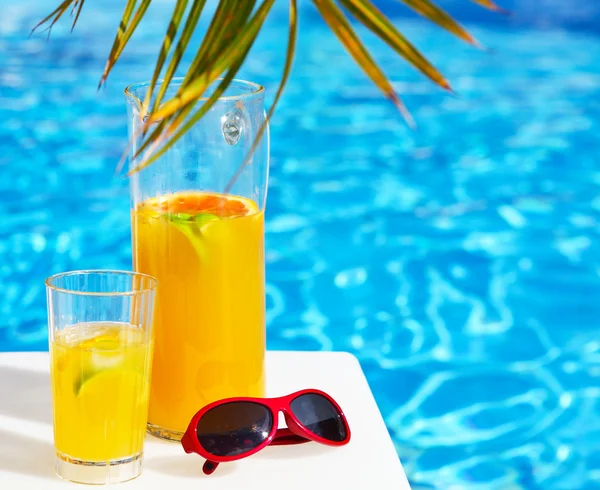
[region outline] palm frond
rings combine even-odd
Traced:
[[[479,46],[478,41],[474,39],[472,35],[459,24],[445,11],[430,0],[400,0],[414,11],[465,41],[474,45]]]
[[[269,123],[282,94],[289,78],[295,53],[295,49],[297,38],[297,4],[296,0],[290,0],[289,28],[288,33],[288,41],[286,53],[286,57],[281,81],[270,109],[264,122],[261,126],[249,153],[240,165],[225,187],[224,192],[229,192],[249,162],[257,147]]]
[[[493,10],[501,13],[508,14],[509,12],[508,10],[504,9],[495,3],[491,0],[472,0],[473,2],[491,10]]]
[[[190,41],[204,11],[206,0],[176,0],[157,59],[147,93],[141,106],[141,113],[144,118],[141,144],[134,156],[141,163],[132,171],[137,171],[152,163],[199,120],[225,91],[245,60],[273,5],[275,0],[219,0],[207,30],[175,94],[166,99],[167,91],[185,53],[189,51]],[[388,79],[357,35],[341,7],[345,8],[353,18],[370,30],[410,64],[439,86],[450,90],[450,85],[444,77],[370,0],[312,0],[315,6],[334,34],[365,73],[385,95],[393,101],[410,125],[412,119]],[[130,39],[143,19],[153,0],[126,0],[125,8],[99,84],[104,82],[117,62]],[[473,36],[432,0],[399,0],[419,14],[468,43],[479,46]],[[297,0],[289,0],[290,20],[288,41],[284,71],[273,103],[248,156],[241,165],[238,174],[243,170],[271,118],[289,77],[294,55],[297,32]],[[64,0],[31,31],[47,23],[49,31],[70,7],[74,16],[73,28],[79,19],[85,0]],[[508,13],[492,0],[470,0],[493,11]],[[220,79],[218,85],[207,98],[203,94]],[[166,65],[166,72],[158,90],[157,84]],[[201,99],[205,99],[199,108],[195,107]],[[227,187],[233,185],[237,174]]]
[[[411,64],[434,82],[447,90],[451,90],[450,84],[434,66],[414,47],[372,3],[368,0],[339,0],[352,14],[355,18],[378,36]]]
[[[130,24],[129,20],[138,0],[128,0],[124,12],[117,34],[113,43],[113,46],[99,84],[100,86],[105,81],[124,49],[126,45],[141,21],[151,3],[152,0],[142,0]]]
[[[154,88],[156,84],[168,55],[172,44],[176,36],[181,21],[184,15],[188,0],[177,0],[173,13],[172,18],[167,29],[155,68],[142,108],[141,117],[145,118]],[[167,82],[167,86],[170,80],[170,78]],[[202,2],[203,7],[204,2]]]
[[[183,30],[176,46],[162,83],[154,105],[154,111],[158,108],[181,60],[199,20],[207,0],[197,0],[194,1],[186,20]],[[153,94],[156,82],[162,70],[163,64],[159,58],[155,71],[144,102],[143,116],[145,116]],[[166,50],[165,59],[172,41],[175,37],[177,33],[180,19],[174,14],[173,19],[170,24],[163,45],[163,49]],[[183,0],[186,4],[188,0]]]
[[[147,124],[149,125],[172,115],[177,111],[190,104],[194,104],[203,96],[206,89],[224,73],[228,67],[234,66],[242,53],[250,48],[256,38],[265,19],[274,3],[274,0],[264,0],[256,12],[250,19],[246,18],[249,13],[240,8],[236,8],[237,0],[230,0],[233,16],[226,15],[217,19],[213,19],[216,32],[226,27],[237,34],[226,43],[222,49],[216,49],[210,46],[212,42],[205,39],[199,49],[200,59],[194,68],[193,63],[174,98],[162,104],[149,118]]]
[[[238,30],[248,19],[256,3],[256,0],[245,0],[243,3],[238,0],[221,0],[219,4],[200,47],[188,71],[184,85],[188,82],[190,78],[204,70],[209,65],[216,53],[217,57],[232,41]]]
[[[50,24],[47,28],[49,35],[51,30],[54,25],[64,14],[68,10],[71,5],[75,5],[78,0],[64,0],[58,7],[33,27],[31,33],[35,32],[40,26],[50,21]]]
[[[76,25],[82,10],[85,0],[76,0],[75,5],[74,4],[73,9],[74,12],[76,6],[77,8],[77,12],[74,19],[71,30],[71,32],[73,31]]]
[[[208,86],[218,78],[226,69],[228,64],[241,52],[245,50],[246,44],[234,45],[235,35],[242,34],[247,25],[249,17],[256,3],[256,0],[248,0],[241,4],[236,0],[222,0],[219,4],[203,40],[174,98],[185,97],[186,90],[195,84],[197,90],[201,90],[200,95],[194,98],[193,103],[200,98]],[[156,115],[162,102],[158,99],[155,103],[152,116]],[[208,85],[202,88],[206,74],[211,72],[214,74],[209,77]],[[260,10],[266,16],[272,4],[265,11],[264,6],[269,3],[265,1]],[[178,121],[184,119],[180,113]],[[255,36],[250,35],[253,44]],[[187,110],[187,114],[192,109],[193,105]],[[162,115],[156,119],[163,119]],[[239,67],[234,71],[238,72]],[[225,87],[229,85],[229,81]]]
[[[130,173],[139,171],[152,163],[161,156],[210,109],[227,88],[240,68],[255,40],[275,0],[264,0],[251,18],[245,23],[222,53],[216,52],[216,59],[205,69],[200,70],[195,78],[191,77],[189,82],[185,85],[185,79],[174,99],[166,102],[147,119],[146,126],[148,127],[155,123],[163,123],[163,129],[158,136],[147,138],[133,157],[134,159],[145,153],[141,163],[134,168]],[[189,121],[185,121],[198,100],[205,92],[226,70],[225,76],[218,86],[198,111]],[[199,50],[205,53],[211,53],[201,46]],[[177,129],[185,122],[185,126],[176,134]]]
[[[332,0],[314,0],[315,5],[320,12],[325,21],[349,53],[376,85],[396,106],[403,115],[410,126],[414,126],[414,122],[410,114],[396,93],[391,84],[381,69],[375,62],[367,50],[361,42],[342,11]]]

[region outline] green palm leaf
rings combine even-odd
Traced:
[[[129,40],[145,14],[152,0],[142,0],[130,24],[129,22],[132,13],[137,3],[137,0],[128,0],[124,12],[118,31],[116,36],[103,74],[100,81],[100,85],[105,81],[124,49]]]
[[[225,187],[224,192],[229,192],[249,161],[257,147],[269,123],[282,94],[290,75],[294,57],[297,37],[297,4],[296,0],[290,0],[290,5],[289,28],[287,50],[282,79],[264,123],[261,125],[251,149],[248,155],[240,165],[235,173]]]
[[[166,93],[185,53],[189,50],[189,43],[203,13],[206,0],[177,0],[157,59],[147,94],[140,110],[146,121],[141,134],[143,139],[134,157],[141,161],[134,171],[139,170],[153,162],[204,115],[226,89],[246,58],[273,5],[275,0],[250,0],[220,0],[213,15],[207,31],[175,95],[165,101]],[[439,86],[450,90],[450,85],[443,76],[398,30],[389,19],[368,0],[313,0],[314,4],[334,34],[365,73],[385,95],[393,101],[410,125],[412,119],[384,73],[371,56],[340,7],[344,7],[356,20],[370,30],[410,64]],[[117,62],[131,37],[143,19],[152,0],[127,0],[121,20],[99,84],[104,82]],[[477,41],[446,12],[436,5],[433,0],[400,0],[420,15],[469,43],[478,45]],[[251,152],[255,150],[258,139],[263,134],[283,91],[289,76],[295,49],[297,30],[297,0],[289,0],[290,22],[286,59],[281,81],[265,123],[260,130]],[[58,7],[42,20],[33,30],[45,24],[51,29],[70,7],[75,13],[73,27],[77,22],[85,0],[63,0]],[[506,12],[492,0],[470,0],[484,7],[500,12]],[[207,99],[204,95],[209,87],[220,79],[219,84]],[[166,72],[157,94],[155,88],[166,65]],[[238,175],[249,160],[250,154],[239,167]],[[201,99],[205,99],[199,108],[195,107]]]
[[[77,0],[64,0],[58,7],[43,19],[32,29],[32,33],[38,29],[42,25],[50,21],[50,25],[46,29],[50,32],[55,23],[61,18],[71,5],[76,6]]]
[[[389,81],[359,39],[341,10],[336,5],[332,0],[314,0],[315,5],[320,12],[326,22],[350,54],[377,86],[382,90],[385,95],[393,101],[410,125],[414,127],[414,121],[395,92]]]
[[[144,101],[140,117],[145,118],[155,86],[162,71],[163,67],[168,55],[173,41],[177,34],[179,27],[187,6],[188,0],[177,0],[174,10],[171,22],[170,22],[161,48],[156,66]],[[174,56],[172,60],[173,67],[170,76],[166,80],[165,86],[168,86],[179,61]],[[203,8],[205,1],[194,3],[199,5],[199,10],[196,19],[196,23]],[[193,23],[194,12],[192,12],[192,19],[187,21],[194,24],[190,29],[186,24],[187,30],[193,30],[197,24]],[[185,46],[189,40],[184,38]],[[181,39],[178,47],[182,43]],[[171,65],[168,67],[171,69]]]
[[[437,69],[414,47],[372,3],[368,0],[339,0],[354,16],[358,20],[378,36],[411,64],[436,83],[446,89],[451,90],[450,85]]]
[[[255,1],[247,0],[240,5],[238,0],[222,0],[215,14],[203,41],[175,97],[155,110],[148,120],[149,125],[170,116],[176,111],[181,109],[189,104],[194,104],[201,97],[210,84],[220,77],[223,73],[255,39],[275,0],[264,0],[261,6],[257,11],[253,18],[249,19]]]
[[[491,0],[472,0],[473,2],[478,4],[491,10],[495,10],[495,11],[507,14],[509,13],[508,11],[502,8],[495,3]]]
[[[82,10],[85,0],[78,0],[79,4],[77,6],[77,0],[75,3],[73,7],[74,10],[76,6],[77,8],[77,12],[74,19],[72,26],[71,31],[73,31],[76,25]]]
[[[206,0],[195,0],[187,17],[183,31],[172,56],[167,71],[160,88],[154,106],[153,111],[155,111],[159,106],[180,62],[183,55],[186,50],[193,33],[196,27],[205,5]],[[154,87],[151,85],[146,98],[145,107],[149,107],[149,103],[151,98]],[[158,73],[163,68],[157,65]]]
[[[454,34],[458,37],[471,44],[480,45],[477,41],[445,11],[429,0],[400,0],[416,12],[435,23],[446,30]]]
[[[196,58],[206,58],[206,62],[199,61],[195,75],[190,69],[187,77],[183,82],[174,98],[166,102],[147,119],[144,131],[157,122],[158,126],[154,131],[142,144],[134,156],[134,160],[149,148],[151,153],[161,147],[160,151],[149,160],[149,154],[144,157],[142,162],[133,171],[138,171],[144,168],[165,152],[184,133],[181,132],[164,142],[165,138],[172,135],[190,113],[196,103],[203,95],[209,86],[214,83],[229,67],[229,71],[225,78],[226,84],[222,83],[205,103],[201,111],[201,116],[213,105],[235,76],[259,32],[275,0],[265,0],[250,20],[242,26],[235,26],[236,23],[243,23],[245,19],[238,9],[236,18],[221,14],[218,8],[211,25],[224,24],[238,34],[228,45],[224,52],[215,52],[214,60],[210,58],[210,51],[207,47],[210,43],[206,37],[199,49]],[[202,63],[207,63],[206,69],[201,69]],[[250,14],[251,12],[242,10],[242,14]],[[192,124],[186,124],[186,130],[190,128]],[[194,122],[199,119],[197,114]]]
[[[170,122],[158,139],[154,141],[137,151],[133,158],[140,156],[145,149],[149,150],[141,163],[132,170],[130,174],[139,171],[152,163],[159,158],[203,116],[214,104],[227,88],[237,73],[254,42],[275,0],[264,0],[248,23],[250,27],[246,29],[242,29],[225,52],[223,58],[219,60],[215,71],[202,71],[200,76],[192,83],[188,84],[187,88],[180,90],[181,95],[166,103],[148,119],[147,125],[166,120]],[[221,75],[220,66],[229,66],[227,73],[216,89],[204,103],[197,113],[193,115],[177,133],[175,132],[185,120],[197,101],[211,84]],[[164,143],[160,150],[155,151],[160,144]],[[199,97],[191,94],[200,93]],[[213,78],[209,75],[213,73]]]

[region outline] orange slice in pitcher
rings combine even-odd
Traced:
[[[220,218],[226,218],[244,216],[258,212],[258,206],[252,200],[239,196],[231,196],[219,194],[199,192],[182,192],[166,196],[150,199],[144,203],[144,206],[157,211],[172,214],[185,214],[189,215],[208,214]]]

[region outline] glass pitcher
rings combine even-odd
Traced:
[[[207,114],[160,159],[130,177],[133,254],[134,270],[154,276],[159,282],[155,319],[155,348],[151,383],[148,432],[165,439],[180,440],[195,412],[210,402],[230,396],[265,396],[265,343],[264,210],[266,201],[269,161],[269,137],[267,129],[247,166],[242,165],[265,118],[263,87],[250,82],[235,80]],[[149,83],[140,83],[126,88],[130,138],[137,134],[141,125],[140,110]],[[183,79],[173,80],[166,96],[176,92]],[[130,168],[140,164],[132,159]],[[133,153],[139,143],[134,141]]]

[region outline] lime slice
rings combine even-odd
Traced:
[[[201,213],[194,215],[186,213],[169,213],[165,215],[171,222],[183,231],[183,226],[187,227],[184,229],[196,233],[196,231],[201,231],[202,226],[208,222],[220,219],[216,215],[209,213]]]
[[[216,215],[208,213],[204,213],[194,216],[194,223],[195,221],[197,227],[201,230],[201,229],[205,223],[219,219]]]
[[[205,249],[202,241],[203,237],[202,228],[206,223],[220,219],[216,215],[209,213],[201,213],[196,215],[192,215],[185,213],[171,213],[166,215],[176,228],[186,236],[195,250],[199,260],[203,261],[205,254]]]
[[[118,334],[112,333],[108,333],[84,340],[79,347],[86,353],[81,368],[81,373],[79,377],[75,379],[73,387],[74,393],[78,396],[82,386],[90,379],[105,371],[123,368],[125,361],[125,352],[122,347],[123,343],[121,338]]]
[[[188,223],[193,217],[193,215],[186,213],[170,213],[167,215],[170,220],[176,223]]]

